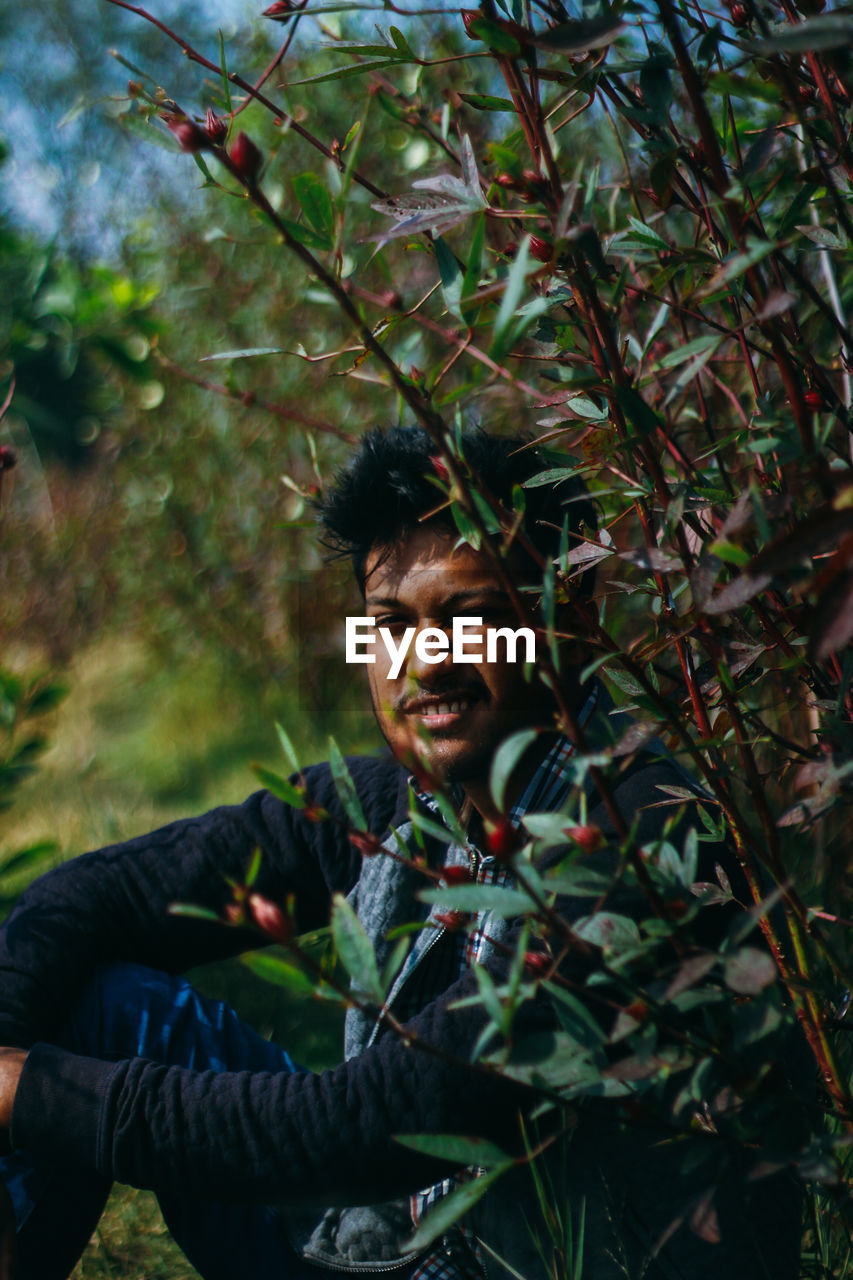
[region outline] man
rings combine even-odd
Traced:
[[[505,983],[524,925],[497,913],[461,920],[417,897],[423,886],[467,878],[496,886],[511,884],[510,847],[525,813],[557,810],[579,799],[565,767],[573,748],[557,731],[555,695],[519,662],[456,663],[440,642],[460,615],[499,629],[520,626],[507,578],[523,588],[541,580],[541,568],[589,509],[571,487],[529,487],[523,531],[502,566],[489,547],[461,546],[436,479],[447,473],[425,434],[402,430],[371,433],[323,506],[325,541],[351,554],[367,617],[391,639],[367,668],[374,713],[393,755],[349,762],[366,830],[352,832],[328,765],[309,767],[301,777],[311,806],[287,807],[268,793],[72,861],[28,889],[0,936],[0,1125],[9,1130],[13,1152],[2,1164],[18,1218],[18,1275],[46,1280],[66,1275],[95,1223],[112,1179],[155,1189],[172,1232],[206,1280],[279,1280],[381,1270],[408,1280],[472,1280],[476,1277],[558,1280],[567,1254],[543,1237],[522,1139],[537,1132],[527,1091],[472,1060],[483,1047],[496,1048],[478,992],[477,967]],[[585,1111],[546,1176],[562,1224],[587,1222],[582,1274],[588,1280],[636,1274],[701,1278],[796,1275],[796,1199],[778,1181],[750,1207],[721,1192],[722,1242],[714,1245],[678,1225],[705,1186],[678,1175],[657,1128],[627,1134],[606,1102]],[[263,853],[255,900],[282,904],[291,894],[300,931],[326,925],[333,893],[347,894],[383,962],[392,930],[413,921],[423,924],[389,996],[389,1019],[360,1001],[347,1015],[347,1061],[326,1073],[310,1074],[172,974],[257,943],[257,935],[168,912],[173,902],[195,903],[223,917],[256,847]],[[405,1134],[457,1134],[485,1138],[517,1158],[516,1171],[494,1183],[465,1220],[424,1251],[407,1248],[417,1220],[472,1171],[394,1141]],[[661,832],[660,785],[682,780],[665,759],[641,755],[613,781],[610,811],[588,787],[586,828],[613,836],[613,803],[645,844]],[[463,439],[465,464],[491,499],[512,511],[513,490],[543,468],[534,451],[481,433]],[[597,693],[570,668],[563,673],[561,699],[594,742],[608,718]],[[512,733],[539,730],[509,777],[503,816],[488,786],[494,752]],[[553,1007],[542,999],[527,1001],[516,1016],[515,1037],[552,1033]],[[452,795],[461,837],[436,838],[438,783]],[[420,851],[412,821],[412,788],[416,820],[434,824],[424,843],[427,871],[400,846]],[[562,971],[585,975],[598,953],[580,944]],[[597,871],[616,872],[618,841],[589,857]],[[565,900],[560,911],[568,925],[590,911],[589,899]],[[650,908],[615,886],[616,909],[647,915]],[[395,666],[390,658],[411,629],[434,642],[409,647]],[[534,973],[551,962],[532,942]]]

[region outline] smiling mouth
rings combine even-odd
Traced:
[[[444,696],[427,699],[423,698],[411,703],[402,710],[405,715],[417,717],[429,727],[445,727],[471,709],[477,699],[470,695],[458,694],[454,696]]]

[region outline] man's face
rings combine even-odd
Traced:
[[[488,777],[492,756],[502,741],[517,730],[536,725],[553,726],[553,699],[535,675],[529,682],[524,679],[524,647],[520,644],[516,662],[506,662],[504,641],[498,642],[498,661],[453,664],[451,652],[433,664],[418,658],[413,641],[397,675],[391,678],[391,657],[376,630],[375,663],[367,666],[372,701],[379,727],[395,755],[409,764],[415,756],[443,780],[481,789]],[[398,646],[407,628],[444,630],[451,650],[453,617],[482,617],[484,628],[508,627],[515,631],[522,625],[509,600],[489,554],[464,545],[453,552],[454,536],[426,525],[414,529],[395,549],[375,548],[366,560],[365,613],[373,619],[375,628],[387,626]],[[485,637],[477,641],[477,630],[466,631],[468,651],[486,653]]]

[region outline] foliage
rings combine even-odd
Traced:
[[[557,565],[542,565],[545,644],[540,673],[558,693],[567,644],[610,684],[618,701],[680,758],[706,789],[698,828],[644,848],[612,801],[613,781],[644,735],[640,732],[592,757],[570,705],[559,697],[561,725],[576,745],[577,808],[567,815],[528,819],[509,910],[521,910],[555,962],[543,971],[519,952],[506,990],[482,985],[479,999],[504,1047],[493,1060],[561,1109],[579,1097],[639,1098],[688,1132],[700,1115],[714,1132],[829,1189],[835,1211],[849,1204],[848,1137],[853,1121],[848,1065],[836,1037],[838,996],[850,985],[849,797],[853,740],[853,478],[851,468],[850,31],[847,11],[810,14],[781,0],[733,0],[729,10],[653,0],[571,11],[556,0],[506,6],[487,0],[481,10],[404,18],[369,38],[356,18],[301,4],[274,6],[284,41],[274,56],[261,39],[236,72],[226,45],[205,52],[157,24],[200,70],[197,101],[158,89],[166,74],[132,80],[126,124],[186,152],[187,177],[209,188],[218,264],[214,297],[253,337],[202,351],[226,376],[212,388],[304,438],[289,487],[302,504],[343,454],[342,425],[406,415],[431,433],[460,536],[488,548],[490,527],[513,533],[513,513],[489,508],[459,449],[458,426],[476,417],[496,427],[535,424],[549,461],[542,483],[580,474],[597,500],[601,526],[566,542]],[[610,809],[621,876],[649,907],[636,918],[608,908],[609,885],[585,879],[582,788],[588,776]],[[730,884],[696,885],[697,845],[729,831],[749,889],[721,949],[699,948],[689,929],[731,896]],[[772,1065],[785,1051],[794,1017],[808,1040],[831,1119],[804,1139],[774,1087]],[[333,927],[358,1000],[378,1006],[395,976],[379,967],[340,903]],[[562,1030],[527,1064],[511,1056],[515,1010],[544,989]],[[810,1273],[831,1276],[842,1267],[843,1232],[818,1213]],[[557,962],[585,944],[600,962],[575,991]],[[440,888],[447,911],[493,910],[493,894]],[[347,814],[367,857],[376,852],[337,764]],[[597,608],[587,607],[575,588],[581,570],[599,566]],[[563,894],[590,896],[589,916],[569,924],[560,906]],[[294,402],[295,364],[310,369],[312,401]],[[191,538],[201,491],[186,499],[183,556]],[[313,20],[329,39],[318,52],[298,35]],[[539,870],[543,856],[568,848],[552,879]],[[602,1002],[618,1013],[609,1026],[588,1014]],[[693,793],[670,794],[674,814]],[[265,305],[271,292],[285,299],[278,313]]]

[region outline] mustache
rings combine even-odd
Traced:
[[[482,699],[486,694],[486,686],[480,679],[474,678],[460,679],[456,677],[449,677],[440,681],[424,684],[419,681],[414,681],[412,686],[394,700],[393,707],[394,711],[405,714],[427,703],[465,699]]]

